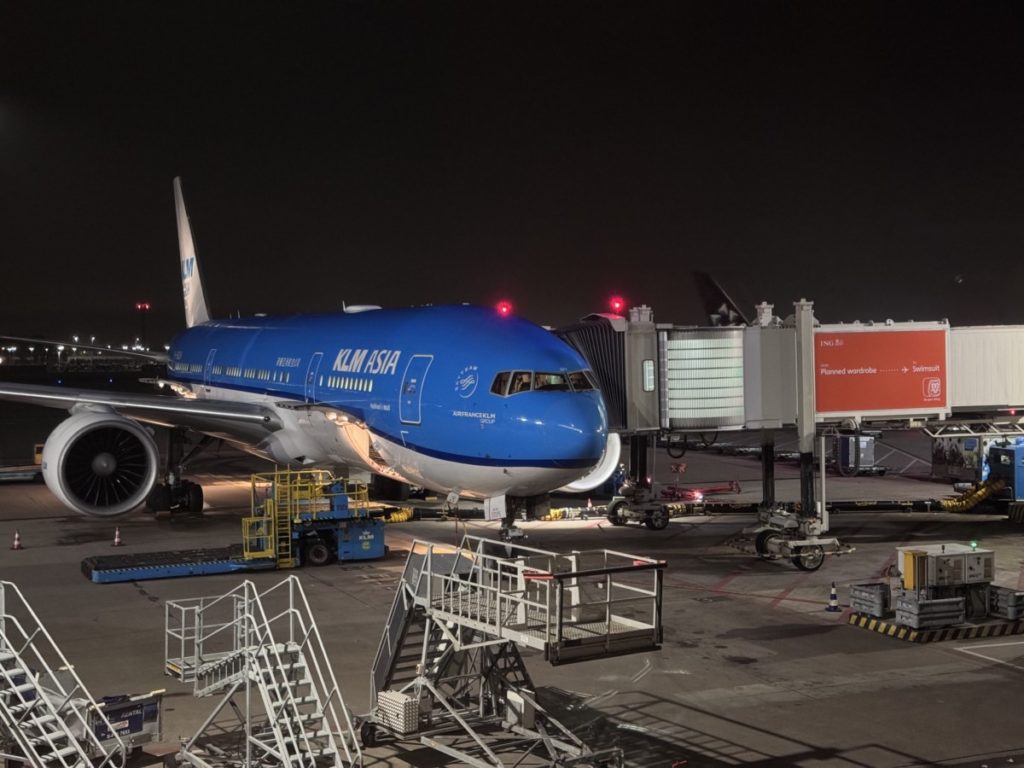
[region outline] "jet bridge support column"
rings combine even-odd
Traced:
[[[647,487],[649,472],[649,459],[650,437],[646,434],[634,434],[629,437],[630,454],[629,475],[638,487]]]
[[[761,437],[762,488],[762,508],[771,509],[775,504],[775,450],[774,429],[763,429]]]
[[[840,544],[836,538],[821,536],[828,531],[828,519],[820,514],[815,499],[814,455],[816,430],[815,411],[814,326],[813,303],[802,300],[794,303],[797,404],[796,422],[799,441],[800,471],[800,509],[795,515],[784,508],[776,508],[774,501],[774,490],[769,481],[771,474],[766,456],[769,452],[766,439],[762,437],[762,454],[764,486],[764,502],[760,510],[758,527],[747,532],[756,532],[755,548],[758,555],[768,558],[790,558],[795,566],[803,570],[816,570],[821,567],[827,554],[841,554],[853,550]]]
[[[814,486],[815,399],[814,386],[814,361],[813,302],[803,300],[794,303],[795,311],[797,378],[797,425],[799,442],[801,505],[799,516],[802,521],[816,516]]]

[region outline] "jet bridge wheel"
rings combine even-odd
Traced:
[[[651,511],[644,522],[645,526],[651,530],[664,530],[669,524],[670,518],[667,510],[663,507]]]
[[[823,548],[818,545],[809,545],[807,546],[795,547],[792,559],[793,564],[799,569],[805,571],[816,571],[821,567],[825,559],[825,554]]]
[[[779,532],[771,528],[760,531],[757,535],[755,541],[755,550],[758,556],[765,558],[769,556],[768,542],[776,538],[780,538]]]
[[[615,526],[625,526],[626,520],[618,514],[620,510],[626,507],[626,503],[623,501],[619,501],[612,505],[607,512],[607,518],[610,523]]]

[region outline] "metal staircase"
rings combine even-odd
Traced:
[[[114,729],[14,583],[0,581],[0,758],[43,768],[120,768],[125,764],[124,745]],[[96,735],[97,730],[114,735],[109,739],[101,741]]]
[[[658,649],[661,641],[662,562],[606,550],[561,554],[467,536],[458,547],[420,541],[413,543],[371,672],[373,710],[360,727],[364,745],[375,744],[378,728],[402,739],[418,734],[420,742],[469,765],[484,768],[518,765],[529,755],[544,756],[549,766],[621,765],[621,754],[616,749],[594,752],[541,707],[519,648],[538,650],[552,665]]]
[[[249,580],[224,596],[167,602],[166,612],[165,672],[192,685],[195,697],[221,695],[221,699],[198,732],[181,746],[179,761],[202,768],[287,766],[291,768],[312,768],[360,766],[361,756],[350,719],[299,580],[293,576],[262,592]]]

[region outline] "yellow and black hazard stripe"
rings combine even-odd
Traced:
[[[849,624],[908,642],[923,643],[1007,636],[1024,633],[1024,621],[1006,622],[994,622],[978,625],[926,630],[919,630],[852,612],[849,618]]]

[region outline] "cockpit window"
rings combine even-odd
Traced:
[[[533,375],[531,371],[517,371],[513,373],[509,390],[509,394],[512,395],[524,392],[531,391]]]
[[[497,373],[491,388],[491,392],[500,396],[506,396],[509,382],[511,377],[511,373],[507,371]]]
[[[568,374],[568,381],[574,391],[587,391],[595,388],[588,371],[576,371]]]
[[[559,373],[543,373],[537,372],[534,378],[534,389],[540,391],[567,391],[571,388],[569,382],[565,374]]]
[[[504,371],[496,374],[491,387],[491,393],[501,396],[513,395],[530,391],[571,391],[578,392],[591,391],[597,388],[592,373],[588,370],[580,370],[568,373],[558,373],[519,371],[512,372]]]

